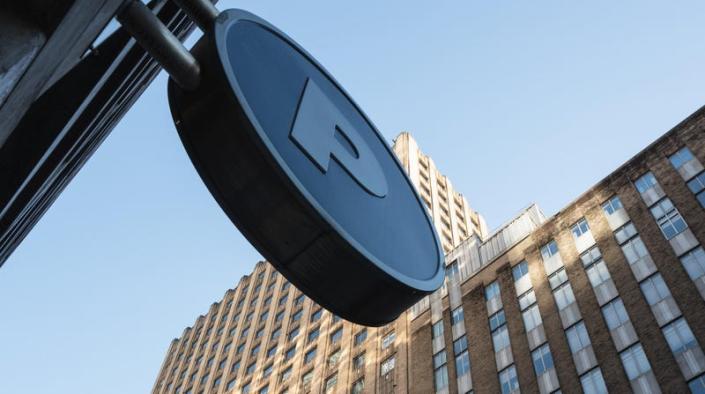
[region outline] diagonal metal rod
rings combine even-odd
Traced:
[[[200,66],[197,60],[154,14],[151,10],[138,0],[130,0],[117,15],[117,19],[125,29],[164,69],[177,84],[186,90],[194,90],[200,85]]]
[[[203,32],[209,31],[214,21],[218,17],[219,12],[210,0],[173,0],[195,23]]]

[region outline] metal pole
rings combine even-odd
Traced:
[[[183,45],[154,14],[154,13],[141,2],[136,0],[130,0],[118,14],[117,19],[126,30],[164,69],[177,84],[187,90],[194,90],[200,85],[200,65],[192,55]]]
[[[210,0],[173,0],[196,24],[203,32],[210,30],[213,22],[218,16],[219,12]]]

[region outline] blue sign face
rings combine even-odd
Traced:
[[[422,203],[402,168],[377,130],[334,79],[309,55],[289,38],[264,21],[244,11],[228,10],[219,15],[210,38],[211,50],[203,61],[204,75],[218,72],[218,79],[209,91],[197,92],[192,100],[186,92],[172,98],[172,108],[181,136],[199,172],[224,209],[243,232],[275,266],[314,300],[351,320],[366,324],[385,324],[424,295],[438,288],[443,280],[443,255],[434,229]],[[233,140],[245,134],[277,178],[280,185],[286,185],[287,196],[278,197],[278,190],[271,193],[276,201],[260,211],[259,220],[243,211],[258,201],[245,202],[243,193],[261,193],[260,200],[267,198],[267,187],[253,183],[249,191],[237,185],[237,172],[245,178],[260,167],[243,170],[233,163],[233,171],[223,171],[219,166],[229,166],[228,155],[244,155],[251,152],[237,151]],[[220,102],[234,102],[233,108],[216,113],[214,107],[226,107]],[[301,213],[290,208],[294,199],[301,205]],[[188,126],[190,118],[201,119],[201,125]],[[399,304],[371,306],[370,302],[389,302]],[[354,306],[369,309],[357,315]],[[232,116],[232,124],[217,126]],[[213,99],[221,90],[225,92],[219,101]],[[178,104],[189,100],[188,109]],[[199,54],[198,43],[193,53]],[[391,292],[385,300],[385,291]]]

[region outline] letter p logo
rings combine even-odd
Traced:
[[[342,167],[364,190],[373,195],[381,198],[385,197],[388,191],[388,186],[382,168],[373,153],[358,132],[318,86],[311,79],[307,79],[298,106],[290,137],[296,144],[316,165],[323,173],[327,173],[331,157],[335,159]]]

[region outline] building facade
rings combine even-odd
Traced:
[[[465,197],[454,189],[449,179],[439,171],[432,159],[421,151],[416,141],[409,133],[403,132],[395,138],[392,148],[403,167],[425,204],[440,238],[445,253],[449,252],[467,238],[475,236],[481,239],[487,234],[487,226],[483,217],[470,207]]]
[[[178,339],[172,341],[154,386],[153,393],[452,393],[586,392],[705,393],[705,256],[705,170],[705,108],[696,112],[552,217],[546,218],[534,204],[492,233],[465,239],[446,254],[446,284],[392,323],[381,328],[366,328],[342,321],[316,305],[291,286],[266,263],[260,263],[203,316]]]

